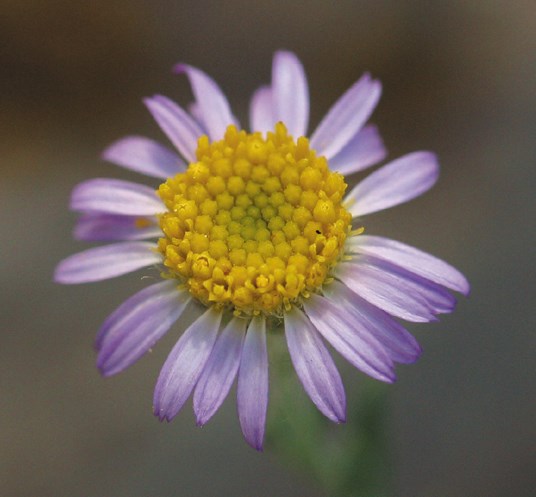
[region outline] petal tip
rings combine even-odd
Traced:
[[[258,441],[253,441],[247,440],[247,443],[254,449],[258,452],[262,452],[261,453],[264,451],[263,442],[262,440]]]
[[[104,354],[102,348],[98,354],[96,364],[98,370],[102,377],[106,378],[114,375],[115,373],[110,366],[109,361],[109,353]]]
[[[196,426],[199,427],[203,427],[211,418],[211,413],[205,410],[196,410],[195,412],[196,418]],[[194,409],[195,411],[195,406],[194,405]]]
[[[113,162],[114,152],[116,144],[114,143],[107,147],[101,152],[100,156],[101,160],[108,162]]]
[[[345,424],[347,420],[346,406],[346,402],[342,405],[338,411],[333,413],[333,418],[330,418],[334,423],[339,424]]]
[[[152,96],[148,97],[144,97],[142,98],[142,102],[145,106],[150,107],[150,106],[154,101],[154,97],[156,96]]]
[[[393,368],[388,371],[384,371],[379,375],[376,378],[386,383],[391,384],[395,383],[397,381],[397,377],[393,367]]]
[[[299,59],[295,53],[289,50],[283,49],[281,49],[274,52],[273,59],[281,59],[279,58],[291,59],[295,61]]]
[[[167,421],[168,423],[170,420],[170,418],[164,413],[163,409],[162,409],[157,406],[153,406],[153,413],[159,420],[161,422]]]
[[[431,180],[433,185],[439,176],[440,168],[438,156],[434,152],[428,151],[422,151],[420,152],[415,152],[415,157],[424,162],[427,162],[429,167]]]
[[[52,279],[54,283],[58,283],[61,284],[65,283],[62,280],[61,267],[62,263],[60,262],[56,267],[53,274]]]
[[[413,364],[419,360],[423,353],[423,349],[419,343],[416,340],[412,345],[410,349],[406,352],[403,358],[394,359],[396,362],[402,364]]]
[[[108,368],[104,365],[102,366],[97,366],[99,372],[103,378],[108,378],[114,376],[117,372],[106,369]]]
[[[92,280],[84,278],[78,279],[72,275],[72,266],[69,259],[65,259],[58,264],[54,270],[53,279],[54,282],[60,284],[65,284],[69,285],[87,283],[91,282]]]
[[[187,70],[190,67],[186,64],[181,62],[180,63],[176,63],[172,68],[172,73],[175,74],[184,74]]]
[[[458,290],[460,293],[466,297],[469,297],[471,293],[471,286],[468,280],[462,275],[463,279],[460,282]]]
[[[151,111],[157,105],[161,102],[164,97],[163,96],[158,94],[154,94],[154,95],[142,98],[142,103]]]

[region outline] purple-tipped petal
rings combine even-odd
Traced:
[[[223,312],[211,307],[204,314],[191,324],[178,341],[167,358],[158,378],[154,394],[154,413],[162,420],[170,420],[175,417],[194,388],[209,357],[216,339]]]
[[[353,86],[342,95],[332,107],[311,136],[311,147],[315,149],[319,155],[323,155],[329,160],[342,150],[351,139],[363,126],[371,115],[379,100],[381,93],[381,85],[379,81],[372,80],[369,74],[364,74]]]
[[[424,278],[466,295],[470,292],[470,286],[464,275],[444,261],[418,249],[394,240],[376,236],[361,235],[347,239],[347,243],[351,253],[358,253],[372,256],[389,262]]]
[[[166,147],[148,138],[135,136],[128,136],[114,143],[105,150],[102,155],[103,159],[137,172],[160,179],[166,179],[174,176],[186,167],[184,161]]]
[[[436,314],[452,311],[456,302],[453,296],[437,284],[410,273],[387,262],[367,256],[360,256],[354,261],[341,263],[335,268],[334,275],[353,291],[372,304],[394,316],[410,321],[418,322],[437,321]]]
[[[114,311],[105,321],[96,340],[96,346],[99,351],[97,365],[104,376],[109,376],[119,373],[131,365],[143,355],[164,335],[180,316],[191,298],[189,291],[177,289],[177,282],[173,280],[167,280],[148,287],[132,296]]]
[[[235,317],[227,325],[217,339],[209,359],[196,386],[193,399],[194,412],[196,413],[197,423],[200,426],[204,425],[217,411],[227,396],[238,371],[246,329],[247,320]]]
[[[380,342],[393,361],[406,364],[415,362],[421,354],[422,350],[415,338],[403,327],[386,313],[361,298],[347,287],[338,281],[334,281],[323,288],[324,294],[331,302],[351,315],[354,321],[356,330],[370,335]]]
[[[372,173],[355,187],[348,195],[345,200],[348,204],[350,213],[355,217],[361,216],[382,210],[408,201],[422,194],[432,187],[438,179],[439,167],[436,156],[429,152],[414,152],[393,161]]]
[[[163,204],[153,189],[146,186],[124,180],[96,178],[78,184],[72,191],[70,207],[76,211],[95,212],[135,216],[153,216],[166,210]]]
[[[294,306],[290,311],[285,314],[284,322],[285,326],[285,334],[291,359],[297,374],[305,390],[313,402],[324,415],[334,422],[345,422],[346,401],[344,389],[340,375],[328,351],[318,333],[304,313]]]
[[[330,169],[338,172],[344,175],[349,175],[365,169],[382,161],[387,156],[387,151],[376,126],[368,125],[362,129],[329,161]]]
[[[391,383],[396,379],[393,368],[393,362],[382,346],[375,337],[361,329],[356,322],[352,313],[334,304],[326,298],[314,294],[304,301],[304,309],[311,322],[327,341],[344,357],[353,365],[368,375],[379,380]]]
[[[251,100],[250,107],[250,121],[251,131],[264,133],[273,130],[276,121],[273,114],[273,97],[271,88],[267,86],[263,86],[255,91]]]
[[[258,451],[262,451],[266,419],[269,381],[268,374],[268,362],[266,342],[266,324],[264,316],[257,316],[252,319],[249,325],[244,342],[238,375],[237,396],[238,415],[243,434],[248,444]]]
[[[296,138],[306,135],[309,117],[309,95],[307,79],[302,65],[296,55],[290,52],[280,51],[274,55],[272,70],[273,105],[275,121],[282,121],[285,125],[289,133]]]
[[[225,133],[227,126],[235,122],[227,99],[222,91],[215,81],[202,71],[194,67],[183,64],[179,64],[174,67],[174,72],[179,73],[186,73],[189,80],[197,103],[209,136],[213,140],[221,140]]]
[[[191,116],[174,102],[166,97],[159,95],[152,96],[154,97],[144,99],[144,103],[162,130],[186,160],[191,163],[196,161],[196,156],[197,142],[199,137],[204,134],[203,130]]]
[[[55,271],[54,278],[56,282],[66,284],[74,284],[98,281],[126,274],[145,267],[160,263],[162,259],[161,255],[156,251],[156,244],[148,242],[123,242],[89,249],[70,256],[59,263]]]
[[[74,231],[74,237],[79,240],[90,241],[109,241],[132,240],[140,240],[159,237],[162,233],[161,229],[156,223],[156,219],[151,219],[144,217],[126,216],[96,213],[84,214],[77,220]]]

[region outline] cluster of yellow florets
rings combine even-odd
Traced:
[[[228,306],[236,312],[279,314],[297,299],[319,288],[323,283],[331,267],[338,259],[349,229],[351,216],[341,205],[346,186],[342,175],[330,171],[326,159],[315,154],[304,136],[294,141],[282,123],[277,123],[274,132],[269,132],[264,139],[260,133],[249,134],[229,125],[223,140],[211,144],[205,135],[198,140],[197,162],[190,164],[186,172],[169,179],[159,187],[158,193],[169,210],[160,216],[160,225],[164,235],[158,246],[171,275],[185,282],[191,293],[202,302]]]

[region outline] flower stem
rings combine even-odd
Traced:
[[[391,468],[386,425],[388,414],[386,402],[387,386],[371,380],[364,380],[357,397],[349,399],[347,424],[335,425],[321,415],[306,397],[294,375],[290,364],[280,364],[273,368],[277,388],[272,389],[271,407],[268,430],[268,447],[280,455],[287,464],[304,473],[331,497],[383,497],[391,495]]]

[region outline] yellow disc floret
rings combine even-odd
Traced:
[[[206,304],[218,304],[239,313],[253,314],[262,313],[279,315],[286,309],[322,286],[331,268],[340,257],[351,222],[351,216],[341,204],[347,186],[341,174],[330,171],[325,158],[316,156],[305,136],[294,140],[281,122],[265,138],[259,133],[248,134],[232,125],[228,127],[223,140],[211,143],[205,135],[198,140],[197,162],[191,163],[186,171],[168,180],[159,187],[158,193],[169,211],[160,216],[160,225],[164,235],[159,241],[159,248],[170,276],[182,280],[194,297]]]

